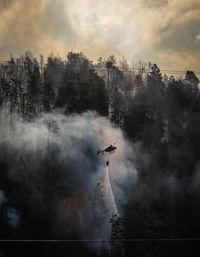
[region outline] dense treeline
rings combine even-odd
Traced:
[[[64,107],[66,113],[74,112],[79,113],[89,109],[94,110],[103,115],[107,115],[108,103],[108,99],[104,81],[96,73],[92,64],[83,54],[69,53],[66,61],[56,57],[50,56],[45,64],[42,55],[39,62],[29,51],[24,56],[17,59],[12,58],[6,63],[1,65],[1,103],[9,102],[10,112],[19,112],[27,119],[34,118],[40,112],[50,112],[57,107]]]
[[[149,160],[148,165],[143,165],[140,169],[140,177],[139,182],[133,190],[133,198],[132,203],[128,204],[126,211],[126,234],[127,238],[198,238],[200,229],[199,214],[200,214],[199,197],[199,185],[198,178],[199,166],[200,132],[199,128],[200,122],[200,102],[198,88],[198,78],[190,71],[186,72],[186,77],[182,80],[176,80],[172,77],[165,82],[156,65],[152,65],[152,70],[147,76],[146,81],[146,85],[141,84],[135,96],[129,104],[129,108],[125,115],[124,120],[125,130],[130,139],[135,142],[140,141],[149,155]],[[197,245],[192,247],[187,243],[180,245],[178,243],[173,245],[160,243],[154,245],[154,246],[146,244],[146,248],[139,245],[136,246],[138,256],[143,256],[148,252],[149,256],[189,256],[191,249],[197,250]]]
[[[51,56],[45,63],[42,56],[39,61],[28,52],[17,60],[12,58],[7,63],[1,65],[0,74],[0,101],[1,109],[7,109],[11,115],[18,112],[25,121],[33,120],[43,112],[53,112],[55,108],[62,108],[65,114],[76,113],[81,113],[87,110],[93,110],[104,116],[108,116],[115,126],[120,127],[131,142],[140,147],[140,152],[136,164],[139,174],[138,182],[132,189],[130,200],[125,209],[124,224],[124,237],[128,239],[141,238],[199,238],[200,228],[200,210],[199,197],[200,193],[199,174],[200,148],[200,101],[198,85],[199,81],[192,71],[187,71],[184,78],[176,79],[162,74],[156,64],[149,64],[151,70],[145,75],[143,67],[136,73],[130,71],[127,61],[123,58],[118,64],[114,56],[110,56],[108,60],[99,59],[97,64],[93,64],[81,53],[69,53],[66,60]],[[60,225],[53,222],[55,214],[53,207],[60,195],[59,187],[62,183],[62,175],[54,170],[58,168],[56,163],[47,168],[45,175],[32,183],[39,183],[48,186],[54,184],[57,190],[47,195],[36,187],[30,186],[29,178],[24,175],[20,179],[11,180],[7,172],[10,162],[16,162],[15,156],[10,156],[9,149],[1,145],[0,166],[1,171],[0,180],[0,188],[4,190],[8,196],[10,202],[21,211],[21,223],[19,227],[14,227],[9,222],[7,203],[0,204],[0,238],[35,238],[39,239],[52,238],[56,235],[55,227]],[[160,243],[137,245],[125,244],[125,256],[170,256],[189,256],[191,249],[197,249],[197,245],[177,244],[172,245]],[[108,256],[107,252],[102,250],[102,256]],[[48,166],[48,160],[43,163],[44,168]],[[64,254],[65,250],[60,249],[60,255]],[[94,256],[93,252],[85,256]],[[47,252],[49,256],[54,253]],[[24,170],[29,168],[24,166]]]

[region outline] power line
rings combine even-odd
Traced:
[[[184,70],[172,70],[160,69],[160,72],[168,74],[180,75],[184,74],[185,75],[187,71],[188,70],[182,71]],[[153,70],[149,69],[141,68],[142,69],[138,68],[134,68],[132,69],[118,69],[121,71],[127,73],[133,72],[140,71],[144,73],[149,73]],[[194,71],[193,70],[194,74],[199,75],[200,75],[200,71]],[[104,71],[108,69],[104,68],[95,68],[98,70],[104,70]]]
[[[187,72],[185,71],[192,70],[195,74],[200,75],[200,71],[195,71],[191,69],[182,70],[178,70],[164,69],[160,69],[160,72],[172,73],[177,74],[184,74]],[[131,69],[119,69],[119,70],[127,72],[141,71],[145,72],[149,73],[147,72],[151,72],[151,69],[143,68],[133,68]],[[1,64],[9,64],[9,61],[0,61]],[[102,70],[107,70],[106,68],[102,68]]]
[[[52,239],[43,239],[45,240],[39,239],[31,240],[27,240],[21,239],[23,240],[9,239],[1,239],[0,242],[16,243],[20,242],[25,243],[33,242],[34,243],[40,243],[40,242],[45,243],[49,243],[68,242],[95,242],[93,243],[98,242],[152,242],[157,241],[157,242],[176,241],[184,241],[182,242],[191,241],[200,241],[200,238],[153,238],[155,239],[149,238],[135,238],[131,239],[121,239],[117,240],[107,239],[58,239],[60,240]]]
[[[184,70],[170,70],[160,69],[160,72],[168,73],[177,74],[184,74],[188,71],[187,70],[183,71]],[[136,69],[131,69],[126,71],[140,71],[140,70],[149,73],[147,72],[151,72],[151,69],[144,69],[134,68]],[[200,71],[193,71],[195,74],[200,75]]]

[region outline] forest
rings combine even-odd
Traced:
[[[100,57],[96,64],[81,53],[69,52],[65,60],[52,54],[45,60],[43,56],[35,58],[31,52],[26,52],[23,56],[16,58],[11,57],[8,61],[0,64],[0,240],[41,240],[40,242],[0,242],[0,256],[4,257],[21,256],[74,256],[79,257],[100,256],[104,257],[125,256],[145,257],[168,256],[178,257],[191,256],[199,256],[200,208],[200,111],[199,79],[192,70],[188,70],[183,77],[177,78],[171,75],[162,74],[157,64],[140,62],[134,72],[124,57],[119,61],[112,55],[106,60]],[[117,173],[114,178],[116,185],[113,189],[120,214],[120,237],[111,233],[116,224],[107,213],[101,190],[101,184],[97,182],[102,178],[99,170],[103,164],[103,159],[98,158],[96,154],[100,143],[104,146],[116,137],[124,145],[123,164],[114,157],[117,165],[111,164],[111,170],[116,166]],[[104,239],[117,241],[108,243],[102,241],[98,246],[88,242],[42,242],[42,240]],[[121,184],[122,175],[123,171],[126,176]],[[104,229],[111,224],[111,229]]]

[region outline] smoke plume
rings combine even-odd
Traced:
[[[43,114],[38,118],[30,122],[23,122],[21,118],[16,115],[12,117],[1,112],[1,119],[4,125],[0,127],[0,145],[4,152],[7,151],[9,157],[12,161],[9,166],[8,171],[8,177],[15,181],[26,181],[30,189],[37,193],[41,199],[46,199],[49,194],[49,199],[51,207],[55,215],[54,229],[58,238],[65,237],[101,239],[110,238],[110,227],[109,220],[114,213],[110,201],[112,201],[108,187],[106,188],[105,182],[106,174],[106,162],[109,157],[109,177],[111,185],[110,190],[113,190],[113,194],[120,217],[123,216],[123,207],[128,202],[130,186],[135,183],[137,176],[137,171],[133,166],[134,154],[119,128],[115,128],[106,117],[101,117],[96,113],[92,112],[88,112],[78,115],[65,116],[56,111],[52,114]],[[97,150],[114,143],[117,147],[116,152],[112,154],[97,155]],[[14,123],[14,127],[9,125]],[[0,157],[3,158],[3,152]],[[12,216],[16,214],[12,212]]]

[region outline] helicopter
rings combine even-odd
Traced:
[[[109,154],[116,152],[114,151],[118,148],[115,146],[114,147],[111,143],[111,145],[107,146],[101,150],[100,148],[97,152],[97,155],[102,154],[104,154],[106,152],[111,153]]]

